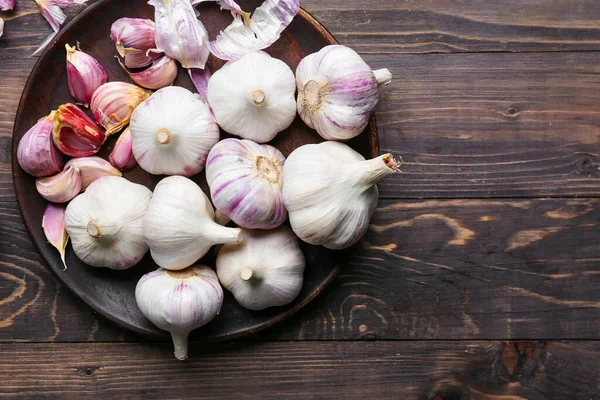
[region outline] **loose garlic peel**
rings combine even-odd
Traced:
[[[331,249],[344,249],[357,243],[366,233],[370,220],[378,202],[378,194],[377,183],[385,177],[397,171],[400,165],[389,153],[368,161],[348,146],[338,142],[325,142],[317,145],[313,144],[300,147],[290,154],[285,164],[283,178],[285,183],[283,188],[284,202],[289,214],[291,226],[295,234],[304,241],[314,245],[322,245]]]
[[[228,244],[223,246],[219,252],[216,260],[217,274],[222,285],[233,294],[240,305],[251,310],[260,310],[270,307],[288,304],[298,296],[303,283],[303,274],[305,267],[305,258],[299,246],[298,241],[290,229],[284,225],[272,230],[264,231],[243,229],[243,241],[239,244]]]

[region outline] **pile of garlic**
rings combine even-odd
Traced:
[[[254,311],[290,304],[301,292],[306,261],[299,241],[338,250],[353,246],[364,236],[378,201],[377,183],[401,166],[389,153],[368,161],[343,142],[362,133],[378,100],[378,88],[391,82],[389,70],[372,71],[355,51],[340,45],[328,46],[300,61],[295,74],[286,63],[261,51],[276,40],[298,11],[299,0],[266,0],[251,17],[232,0],[216,0],[233,14],[234,22],[212,43],[192,7],[202,1],[176,0],[150,0],[156,10],[155,21],[123,17],[113,24],[110,35],[115,45],[118,61],[134,83],[111,81],[99,61],[75,47],[66,45],[68,83],[74,102],[90,109],[93,119],[75,104],[65,103],[40,120],[20,140],[17,157],[22,170],[36,177],[37,192],[50,202],[41,222],[48,241],[60,252],[66,271],[65,249],[70,239],[75,256],[90,266],[118,270],[134,267],[148,251],[159,269],[143,276],[134,292],[139,310],[156,326],[171,333],[177,359],[187,358],[187,338],[190,331],[206,324],[218,315],[223,301],[223,286],[241,306]],[[339,140],[301,146],[286,157],[269,143],[298,116],[326,140]],[[165,175],[153,191],[125,179],[121,173],[137,166],[150,174]],[[177,60],[187,69],[198,94],[172,84],[177,75]],[[95,155],[110,135],[121,133],[107,161]],[[196,264],[215,245],[219,245],[215,269]],[[212,75],[205,65],[209,53],[229,61]],[[191,178],[205,169],[210,198]],[[220,129],[240,137],[220,140]],[[223,226],[230,221],[238,227]]]

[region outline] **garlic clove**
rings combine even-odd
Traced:
[[[172,86],[163,88],[154,93],[149,99],[138,106],[132,115],[130,127],[133,141],[132,145],[133,153],[140,167],[151,174],[192,176],[200,172],[204,167],[209,150],[219,141],[220,131],[208,106],[199,96],[181,87]]]
[[[296,116],[295,81],[293,72],[283,61],[273,58],[263,51],[250,53],[237,60],[226,63],[221,69],[214,73],[208,84],[207,99],[217,122],[225,131],[259,143],[264,143],[270,141],[280,132],[290,126]]]
[[[287,218],[287,212],[283,204],[283,168],[285,161],[283,154],[274,147],[267,145],[260,145],[248,140],[226,139],[216,144],[209,153],[206,169],[206,175],[214,205],[220,212],[232,220],[241,227],[256,229],[272,229],[282,224]]]
[[[98,152],[105,140],[105,133],[81,110],[76,106],[70,103],[67,103],[60,106],[56,111],[54,118],[52,130],[54,145],[64,154],[74,157],[83,157],[92,155]]]
[[[1,17],[0,20],[0,36],[1,38],[4,32],[4,21]]]
[[[207,103],[207,91],[208,83],[212,75],[208,67],[203,68],[205,69],[190,68],[188,71],[189,76],[202,99]]]
[[[29,174],[38,177],[50,176],[61,172],[64,166],[64,161],[62,155],[53,143],[52,133],[52,129],[55,113],[54,111],[46,117],[40,119],[34,126],[27,131],[20,141],[17,150],[17,160],[22,169]]]
[[[218,2],[222,10],[230,10],[234,18],[240,16],[243,20],[245,26],[250,27],[250,13],[244,12],[241,8],[235,1],[231,0],[192,0],[192,5],[194,6],[201,3],[210,1],[214,1]]]
[[[124,64],[119,61],[121,65],[135,83],[147,89],[159,89],[171,85],[177,76],[178,70],[177,64],[174,59],[173,59],[165,55],[152,62],[151,66],[144,70],[139,72],[131,72]]]
[[[188,268],[182,271],[170,271],[160,268],[143,276],[136,286],[135,293],[136,302],[142,314],[160,329],[170,332],[173,340],[175,357],[180,360],[185,360],[188,356],[188,336],[191,331],[207,324],[219,314],[223,300],[223,291],[213,270],[206,266],[201,265]]]
[[[208,48],[208,34],[204,26],[197,18],[194,10],[191,4],[190,0],[151,0],[147,3],[155,7],[155,13],[156,33],[155,37],[157,49],[180,62],[184,68],[204,68],[210,52]]]
[[[297,239],[291,230],[285,225],[272,230],[264,231],[243,229],[243,241],[238,244],[227,244],[222,247],[217,256],[216,263],[217,274],[222,285],[233,294],[238,303],[249,310],[262,310],[269,307],[287,305],[296,298],[300,292],[303,282],[303,275],[306,262]]]
[[[67,75],[70,92],[77,103],[88,107],[93,94],[97,88],[107,82],[108,78],[106,71],[96,59],[72,46],[66,44],[67,58]]]
[[[15,0],[0,0],[0,10],[4,11],[8,11],[13,9],[15,4]]]
[[[91,183],[104,176],[122,176],[122,173],[107,161],[99,157],[94,156],[92,157],[75,158],[68,161],[65,167],[71,166],[77,169],[81,172],[82,190],[87,189]]]
[[[112,24],[110,37],[115,44],[117,51],[123,60],[124,65],[128,68],[144,68],[151,64],[154,59],[161,55],[154,53],[147,54],[148,50],[156,48],[155,39],[155,22],[149,19],[129,18],[120,18]]]
[[[66,205],[62,204],[56,204],[50,203],[46,209],[42,219],[42,226],[46,237],[49,243],[59,251],[65,270],[67,269],[65,258],[65,252],[69,237],[64,225],[64,217],[66,209]]]
[[[240,229],[223,227],[214,221],[215,215],[209,200],[199,187],[194,182],[187,178],[179,176],[172,176],[164,179],[156,186],[151,203],[145,216],[144,229],[146,240],[150,248],[153,260],[160,266],[166,269],[173,270],[183,269],[191,265],[206,254],[211,247],[218,244],[237,243],[241,240],[240,235]]]
[[[65,203],[75,198],[82,188],[81,173],[77,168],[71,167],[66,168],[60,173],[54,176],[46,178],[41,178],[36,181],[36,188],[39,194],[45,199],[54,203]]]
[[[112,165],[121,170],[124,171],[131,169],[137,165],[137,161],[133,155],[132,146],[132,139],[129,126],[122,132],[113,149],[109,157],[109,160]]]
[[[296,80],[298,91],[298,112],[303,121],[310,127],[316,130],[325,140],[348,140],[358,135],[365,129],[369,122],[370,116],[378,101],[378,87],[388,85],[391,81],[391,74],[388,69],[373,71],[355,51],[347,47],[339,45],[329,45],[318,52],[305,57],[299,64],[296,71]]]
[[[137,106],[151,95],[151,92],[134,85],[123,82],[110,82],[103,85],[97,89],[92,98],[90,107],[96,121],[106,129],[106,137],[119,131],[128,124],[133,111]]]

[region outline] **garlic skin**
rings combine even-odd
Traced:
[[[105,133],[83,111],[73,104],[69,103],[60,106],[56,111],[53,122],[53,141],[58,150],[67,155],[74,157],[84,157],[93,155],[99,151],[106,138]]]
[[[298,112],[303,121],[327,140],[337,140],[346,141],[360,134],[368,125],[370,116],[378,101],[379,86],[385,86],[391,82],[391,73],[386,69],[373,71],[353,49],[339,45],[330,45],[304,58],[299,64],[296,71],[296,77],[298,92]]]
[[[106,129],[106,136],[109,136],[119,131],[129,123],[132,112],[137,106],[151,95],[150,91],[141,88],[135,85],[123,82],[109,82],[99,87],[95,92],[92,98],[90,108],[96,121]]]
[[[105,70],[99,62],[93,57],[77,49],[76,47],[65,44],[67,55],[67,75],[70,92],[76,103],[88,107],[92,97],[97,88],[107,82],[108,76]]]
[[[17,0],[0,0],[0,10],[3,11],[8,11],[13,9],[15,4],[15,1]]]
[[[75,158],[68,161],[65,167],[72,167],[78,169],[81,174],[81,182],[82,190],[87,189],[91,183],[104,176],[122,176],[122,173],[105,160],[99,157],[94,156],[90,157]]]
[[[114,146],[114,147],[109,157],[110,164],[123,171],[131,169],[137,165],[132,149],[132,139],[130,129],[129,127],[122,132]]]
[[[61,172],[64,166],[63,156],[53,143],[52,129],[55,113],[54,111],[47,116],[39,120],[33,127],[29,129],[21,139],[18,145],[17,152],[17,159],[19,164],[24,171],[29,174],[36,177],[41,177],[50,176]]]
[[[2,37],[4,32],[4,21],[1,17],[0,19],[0,37]]]
[[[215,215],[210,202],[199,186],[189,179],[181,176],[170,176],[159,182],[154,191],[153,197],[144,220],[144,232],[146,240],[150,248],[152,257],[159,266],[171,270],[181,270],[191,265],[206,254],[213,245],[231,243],[238,243],[240,239],[240,229],[223,227],[214,221]]]
[[[65,258],[65,251],[69,238],[69,237],[64,225],[64,217],[66,209],[66,205],[62,204],[56,204],[50,203],[45,210],[42,220],[42,227],[49,243],[59,251],[65,270],[67,269]]]
[[[206,67],[203,69],[192,68],[188,69],[188,74],[198,93],[205,102],[207,102],[207,91],[208,83],[212,75],[208,67]]]
[[[223,300],[223,291],[213,270],[206,266],[196,266],[180,271],[170,271],[160,268],[143,276],[138,283],[135,290],[135,296],[138,307],[144,316],[160,329],[170,332],[173,340],[175,357],[180,360],[185,360],[188,356],[188,336],[191,331],[209,323],[220,311]]]
[[[138,106],[132,114],[130,126],[133,143],[132,148],[134,156],[141,168],[152,174],[163,175],[176,175],[191,176],[197,174],[204,168],[209,151],[219,140],[219,129],[209,108],[199,95],[193,93],[184,88],[173,86],[161,89],[156,92],[147,100]]]
[[[89,186],[86,191],[71,201],[67,207],[64,220],[66,229],[71,239],[73,249],[78,258],[89,265],[96,267],[102,267],[118,270],[124,270],[137,264],[148,250],[143,233],[143,219],[153,194],[149,189],[141,185],[130,182],[122,177],[106,176],[98,179]]]
[[[282,224],[287,218],[287,212],[283,204],[283,167],[286,159],[280,151],[270,145],[260,145],[248,140],[225,139],[214,146],[209,154],[206,167],[206,175],[210,190],[212,199],[216,209],[240,226],[252,229],[272,229]]]
[[[122,67],[136,84],[148,89],[159,89],[171,85],[176,78],[178,71],[177,63],[173,59],[165,55],[152,62],[152,64],[145,70],[137,72],[130,71],[124,64],[119,61]]]
[[[116,47],[117,51],[122,59],[124,64],[128,68],[144,68],[151,64],[154,59],[161,55],[151,52],[147,55],[148,50],[156,48],[155,39],[155,22],[149,19],[131,18],[120,18],[112,24],[110,36]]]
[[[285,305],[294,300],[300,292],[303,282],[303,274],[306,262],[296,237],[287,226],[281,226],[276,229],[268,231],[249,230],[243,229],[243,241],[239,244],[227,244],[222,247],[217,256],[216,263],[218,277],[223,287],[231,292],[239,304],[250,310],[262,310],[269,307]]]
[[[347,145],[337,142],[325,142],[320,144],[311,144],[300,147],[290,154],[284,167],[284,185],[283,189],[284,203],[289,213],[290,223],[295,234],[305,242],[315,245],[322,245],[330,249],[345,249],[357,243],[366,233],[372,215],[378,203],[378,192],[377,183],[386,176],[395,173],[401,165],[389,154],[367,160]]]
[[[295,86],[295,81],[293,72],[283,61],[273,58],[266,53],[261,51],[250,53],[235,61],[229,61],[219,70],[213,74],[208,84],[207,96],[209,104],[215,116],[217,122],[225,131],[259,143],[264,143],[271,140],[280,132],[290,126],[296,115]]]
[[[76,168],[69,166],[60,173],[54,176],[36,180],[36,188],[39,194],[45,199],[54,203],[65,203],[71,201],[82,189],[82,185],[81,172]]]

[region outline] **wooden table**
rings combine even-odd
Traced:
[[[325,0],[303,0],[302,4],[344,44],[354,47],[372,67],[389,67],[395,82],[383,90],[377,111],[382,150],[404,156],[404,170],[381,184],[381,202],[359,251],[332,286],[297,316],[247,340],[219,345],[192,344],[190,362],[175,361],[170,343],[150,343],[94,315],[89,308],[58,283],[37,254],[24,227],[15,200],[11,176],[11,140],[13,121],[21,91],[36,59],[29,56],[51,30],[32,1],[18,0],[17,10],[5,16],[5,33],[0,45],[0,398],[161,398],[203,397],[255,398],[482,399],[600,399],[600,118],[600,3],[596,0]]]

